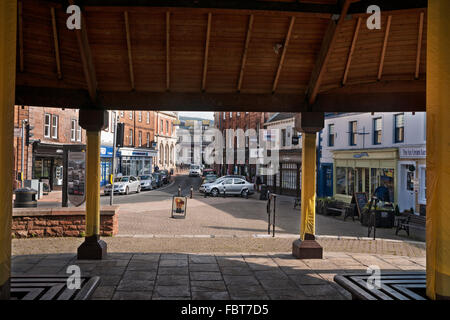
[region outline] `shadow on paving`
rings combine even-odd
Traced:
[[[335,275],[355,272],[366,273],[368,265],[378,264],[383,272],[395,272],[403,269],[423,271],[423,265],[416,264],[412,259],[395,257],[390,260],[374,255],[330,253],[322,260],[298,260],[287,254],[194,254],[172,253],[109,253],[106,260],[76,260],[76,254],[45,254],[12,256],[12,275],[64,275],[69,265],[79,265],[82,276],[101,276],[100,284],[91,299],[149,300],[170,300],[175,299],[192,300],[225,300],[229,299],[244,300],[252,299],[259,300],[275,299],[292,300],[345,300],[351,298],[350,294],[332,281]]]

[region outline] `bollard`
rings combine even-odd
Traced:
[[[276,195],[273,195],[273,237],[275,237],[275,225],[276,209]]]
[[[190,197],[192,200],[193,196],[193,187],[191,184],[190,191]]]
[[[226,198],[226,188],[224,185],[224,190],[223,197]]]
[[[181,185],[179,185],[178,188],[178,196],[181,196]]]

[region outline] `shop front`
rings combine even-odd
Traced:
[[[152,172],[153,165],[154,161],[153,159],[157,157],[157,151],[153,149],[135,148],[120,148],[118,154],[120,158],[119,172],[123,175],[129,175],[138,176],[144,174],[148,174]]]
[[[100,150],[101,164],[101,179],[100,186],[104,186],[110,183],[109,181],[112,170],[113,148],[114,147],[108,146],[101,146]]]
[[[301,187],[301,149],[291,149],[289,150],[279,150],[279,170],[277,170],[275,175],[266,175],[264,182],[272,192],[285,195],[300,197]]]
[[[397,176],[398,150],[393,148],[389,149],[378,149],[350,150],[334,151],[333,155],[334,163],[333,169],[334,173],[334,189],[333,196],[338,199],[351,198],[355,192],[366,192],[370,197],[380,185],[388,188],[390,202],[398,203]]]
[[[32,175],[32,179],[39,179],[39,181],[44,182],[44,191],[61,190],[63,183],[63,164],[64,146],[59,144],[46,144],[38,142],[33,144],[33,154]]]

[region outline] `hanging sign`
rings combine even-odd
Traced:
[[[67,172],[68,176],[68,190],[67,188],[68,196],[68,200],[74,205],[78,207],[85,202],[85,183],[86,161],[86,152],[68,152],[68,168]]]

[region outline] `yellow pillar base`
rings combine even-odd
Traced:
[[[429,0],[428,5],[427,68],[427,183],[426,195],[427,201],[426,241],[427,249],[427,296],[432,299],[450,299],[450,189],[448,185],[450,178],[449,162],[450,158],[450,90],[450,39],[448,35],[450,28],[450,20],[448,16],[450,9],[450,0]]]

